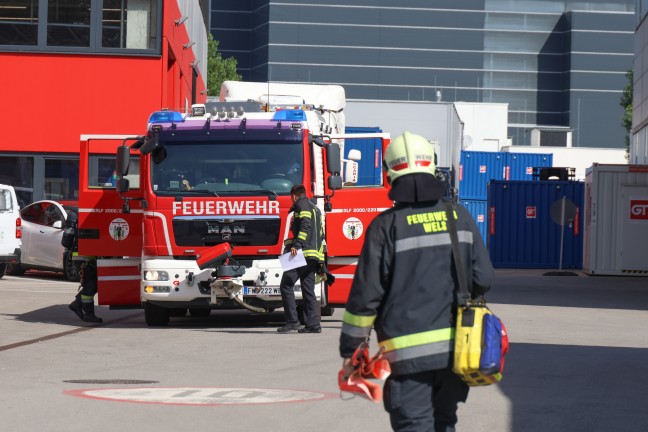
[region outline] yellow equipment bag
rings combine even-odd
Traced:
[[[480,367],[482,359],[482,351],[484,340],[484,317],[493,313],[484,305],[458,306],[457,323],[455,333],[455,341],[453,371],[465,382],[471,386],[479,386],[492,384],[500,381],[502,377],[500,372],[490,374],[486,374],[480,371]]]

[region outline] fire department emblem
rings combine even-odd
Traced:
[[[346,238],[351,240],[355,240],[360,238],[363,232],[363,226],[362,222],[358,219],[353,217],[347,219],[343,224],[343,232]]]
[[[129,233],[129,226],[126,220],[120,218],[112,220],[109,226],[109,231],[110,235],[114,240],[119,241],[126,239]]]

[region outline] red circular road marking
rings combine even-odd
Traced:
[[[239,405],[308,402],[317,401],[337,397],[337,394],[320,392],[313,392],[297,390],[279,389],[235,388],[201,387],[143,387],[138,388],[124,388],[66,390],[62,393],[72,396],[111,401],[137,403],[152,404],[206,406]]]

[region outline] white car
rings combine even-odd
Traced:
[[[68,253],[61,243],[63,232],[63,227],[69,211],[76,211],[75,207],[63,205],[55,201],[44,200],[33,203],[20,210],[20,216],[22,220],[22,242],[19,263],[7,265],[6,273],[10,275],[21,275],[28,269],[62,272],[67,280],[74,281],[79,281],[79,261],[72,261],[72,253]]]
[[[12,186],[0,184],[0,279],[4,276],[6,270],[7,264],[16,263],[18,259],[20,251],[22,230],[21,229],[21,221],[19,211],[19,207],[15,191]]]

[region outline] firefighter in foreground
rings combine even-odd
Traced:
[[[276,330],[282,333],[298,332],[303,333],[321,333],[320,318],[318,311],[318,305],[314,289],[315,275],[324,263],[323,242],[323,229],[321,212],[306,196],[306,191],[304,185],[294,185],[291,190],[293,221],[291,227],[291,238],[286,240],[285,252],[290,252],[294,257],[300,248],[304,255],[307,265],[284,272],[280,283],[280,287],[286,324]],[[303,302],[303,315],[305,326],[300,329],[294,292],[294,285],[299,278]]]
[[[94,310],[94,297],[97,292],[97,271],[95,258],[90,258],[81,265],[80,274],[80,288],[73,302],[68,306],[81,320],[91,323],[101,323],[104,321],[95,315]],[[78,217],[75,212],[69,212],[64,227],[64,231],[61,242],[63,246],[67,249],[67,253],[74,253],[77,249],[77,245]]]
[[[453,329],[458,301],[456,272],[453,265],[451,244],[443,201],[444,185],[435,177],[434,148],[425,138],[406,132],[391,143],[386,151],[383,166],[392,187],[388,196],[395,202],[395,206],[379,215],[368,228],[343,320],[340,345],[344,374],[348,377],[353,371],[350,358],[359,344],[368,339],[373,325],[380,346],[393,371],[384,386],[384,407],[390,415],[391,425],[395,431],[455,431],[457,405],[467,399],[468,386],[452,372],[453,350]],[[462,205],[455,205],[455,215],[468,285],[472,287],[472,297],[478,297],[489,289],[494,273],[488,253],[474,221],[469,212]]]

